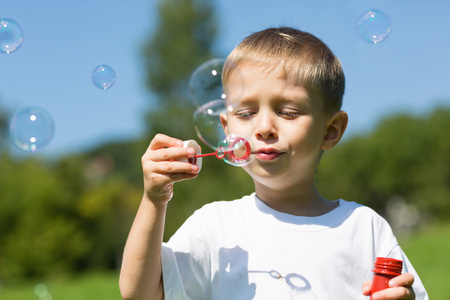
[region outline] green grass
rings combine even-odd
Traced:
[[[429,295],[429,298],[435,300],[446,300],[450,299],[450,285],[449,281],[450,277],[450,224],[445,224],[439,226],[435,225],[415,234],[411,237],[405,240],[400,240],[401,246],[407,255],[420,277]]]
[[[122,299],[120,295],[118,284],[118,273],[112,272],[110,273],[90,273],[79,276],[53,278],[46,280],[38,280],[24,283],[4,284],[0,287],[0,299],[5,300],[51,300],[49,299],[58,300],[118,300]],[[39,284],[44,284],[52,297],[38,297],[35,292],[35,287]]]
[[[120,300],[121,298],[118,286],[118,272],[111,272],[109,273],[90,273],[78,276],[51,278],[47,280],[33,281],[18,283],[9,283],[0,284],[0,300],[48,300],[50,299],[57,300]],[[415,234],[409,238],[400,240],[400,244],[416,269],[429,294],[431,300],[446,300],[450,299],[450,286],[449,282],[450,264],[450,224],[445,224],[439,226],[435,225],[427,228]],[[39,284],[45,284],[52,297],[44,298],[46,297],[39,298],[35,293],[35,287]]]

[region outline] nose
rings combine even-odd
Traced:
[[[276,122],[275,117],[272,112],[268,111],[260,111],[258,118],[256,118],[255,130],[255,134],[257,138],[267,140],[274,139],[278,138],[278,135],[276,127]]]

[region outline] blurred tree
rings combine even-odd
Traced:
[[[130,184],[125,176],[112,173],[111,159],[105,154],[98,156],[78,155],[63,158],[52,164],[33,156],[14,160],[6,151],[0,155],[0,279],[6,280],[23,277],[32,277],[79,271],[95,268],[119,268],[124,243],[142,191],[140,187]]]
[[[197,66],[213,56],[212,49],[217,29],[216,19],[214,11],[213,2],[206,0],[164,0],[159,2],[158,13],[159,18],[156,29],[144,47],[144,58],[146,63],[147,75],[146,85],[155,96],[154,102],[151,106],[146,119],[151,136],[158,132],[163,132],[184,139],[188,139],[194,136],[192,117],[195,108],[190,99],[188,82],[191,74]]]
[[[0,263],[0,277],[7,278],[22,276],[26,277],[43,275],[49,272],[62,272],[75,269],[77,261],[83,257],[88,249],[86,239],[88,232],[82,230],[80,220],[74,209],[74,201],[64,188],[64,182],[75,179],[60,177],[51,167],[34,157],[18,160],[13,159],[5,152],[0,157]]]
[[[422,212],[422,217],[431,216],[442,218],[450,213],[450,155],[450,140],[447,135],[450,127],[450,108],[437,108],[428,115],[420,116],[415,116],[407,114],[398,114],[390,116],[381,121],[374,131],[363,136],[355,136],[340,145],[334,150],[324,156],[317,176],[319,189],[329,198],[335,198],[339,197],[365,204],[384,214],[388,205],[395,199],[403,199],[407,203],[415,205]]]
[[[0,153],[3,149],[4,151],[7,147],[7,143],[8,129],[9,125],[8,124],[9,120],[8,119],[9,115],[8,111],[7,111],[1,107],[0,108]]]
[[[196,108],[190,98],[189,89],[189,80],[192,73],[200,64],[213,57],[223,57],[223,55],[215,55],[212,50],[217,30],[216,17],[214,9],[214,2],[206,0],[164,0],[159,3],[159,17],[158,24],[153,34],[146,44],[144,50],[144,55],[147,71],[147,86],[155,98],[146,117],[148,129],[146,145],[156,133],[162,133],[185,140],[190,139],[195,139],[195,135],[192,116]],[[165,239],[169,238],[173,233],[192,212],[203,204],[214,200],[231,199],[241,196],[252,191],[252,181],[240,168],[233,167],[213,158],[205,158],[202,171],[197,179],[175,184],[175,192],[168,211],[166,224]],[[207,151],[207,147],[202,144],[202,148]]]

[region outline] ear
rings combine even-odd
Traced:
[[[226,113],[222,113],[221,115],[220,113],[220,121],[225,134],[226,135],[228,135],[228,124],[227,115]]]
[[[324,150],[330,150],[336,146],[342,137],[344,133],[348,123],[348,116],[346,112],[342,111],[338,111],[331,115],[328,120],[325,134],[322,142],[321,149]]]

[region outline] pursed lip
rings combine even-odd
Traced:
[[[276,159],[284,153],[284,152],[278,150],[273,148],[261,148],[254,152],[254,153],[257,158],[261,160],[272,160]]]

